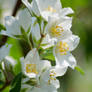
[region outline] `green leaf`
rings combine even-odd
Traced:
[[[6,30],[5,26],[1,24],[0,25],[0,32],[2,30]]]
[[[21,28],[21,34],[25,36],[27,35],[23,27],[21,25],[20,30]]]
[[[53,61],[51,62],[53,66],[54,64],[55,66],[55,58],[53,54],[53,47],[52,47],[45,49],[45,50],[41,48],[39,50],[40,55],[41,59],[46,60]]]
[[[11,88],[9,92],[20,92],[21,88],[21,83],[22,77],[22,73],[20,73],[16,76],[15,77],[13,81],[12,80]]]
[[[31,27],[30,25],[27,31],[27,34],[29,34],[31,30],[30,31]]]
[[[12,35],[18,39],[23,39],[23,35]]]
[[[82,74],[83,75],[86,73],[78,66],[76,66],[75,69],[76,70]]]
[[[1,81],[4,82],[5,81],[5,77],[2,70],[0,70],[0,83]]]

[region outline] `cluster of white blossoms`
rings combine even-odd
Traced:
[[[67,15],[74,13],[72,9],[70,8],[62,8],[62,6],[60,0],[34,0],[30,3],[29,4],[28,0],[22,0],[22,1],[26,7],[26,9],[19,11],[19,12],[16,17],[10,16],[6,17],[5,24],[6,30],[2,30],[0,33],[1,34],[18,39],[22,39],[26,40],[29,44],[30,46],[30,50],[26,56],[27,57],[21,58],[22,70],[23,74],[26,76],[22,81],[22,89],[26,89],[26,92],[57,92],[57,90],[60,86],[59,80],[56,78],[59,76],[63,76],[66,72],[68,67],[70,67],[73,69],[74,69],[76,65],[76,61],[74,57],[71,53],[77,46],[79,43],[79,37],[75,35],[73,35],[71,31],[72,21],[72,17],[70,17]],[[53,49],[53,56],[55,57],[55,61],[56,65],[52,66],[51,63],[52,62],[48,60],[44,60],[39,56],[43,53],[40,53],[39,49],[45,50],[52,47]]]

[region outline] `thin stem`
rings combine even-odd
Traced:
[[[30,47],[30,49],[32,49],[32,45],[28,36],[28,43]]]

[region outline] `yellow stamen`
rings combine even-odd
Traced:
[[[49,5],[47,9],[46,7],[46,11],[49,11],[54,13],[55,11],[56,13],[56,9],[54,9],[50,6]]]
[[[64,31],[62,27],[60,26],[54,26],[56,27],[52,27],[50,32],[53,37],[57,37],[61,36],[62,32]]]
[[[50,85],[52,80],[56,80],[56,76],[55,78],[56,74],[56,72],[52,70],[52,72],[51,70],[49,77],[50,75],[50,79],[48,81],[49,86]]]
[[[69,47],[67,43],[66,42],[62,42],[62,41],[58,44],[57,48],[59,48],[59,51],[61,55],[66,55],[67,53],[68,50],[69,52]]]
[[[38,73],[36,69],[36,64],[26,64],[26,72],[29,73],[33,73],[37,74]]]

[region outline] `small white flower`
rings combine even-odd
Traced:
[[[76,48],[79,43],[79,37],[74,35],[72,35],[72,36],[66,39],[62,40],[58,42],[57,43],[57,44],[54,49],[54,54],[56,61],[56,65],[61,66],[67,66],[68,68],[68,66],[74,69],[74,68],[76,65],[76,61],[74,57],[70,52],[71,51],[72,51]]]
[[[63,8],[65,9],[62,8],[60,0],[49,0],[51,1],[47,0],[33,0],[31,4],[27,1],[29,0],[22,0],[22,1],[27,7],[30,11],[31,13],[34,12],[37,16],[41,16],[46,20],[48,21],[48,17],[51,16],[65,16],[74,12],[73,11],[71,8]]]
[[[47,68],[45,67],[50,67],[51,66],[50,61],[49,63],[46,59],[46,61],[44,60],[40,60],[39,53],[38,55],[37,49],[33,48],[35,49],[33,49],[29,52],[25,58],[22,63],[22,70],[24,74],[30,78],[34,78],[39,77],[43,69]]]
[[[46,28],[45,31],[46,32],[50,35],[50,38],[54,38],[58,40],[61,40],[67,38],[72,35],[72,32],[70,31],[72,24],[72,18],[66,17],[49,17],[48,23]]]
[[[27,88],[26,92],[58,92],[56,88],[52,85],[47,85],[46,82],[41,81],[43,82],[39,85],[41,86],[30,86],[29,88],[29,85],[25,85],[23,86]]]
[[[60,81],[56,80],[55,86],[53,82],[53,84],[51,83],[50,85],[49,79],[50,81],[50,76],[48,77],[47,72],[49,70],[46,70],[51,68],[51,65],[49,61],[45,60],[40,60],[39,55],[37,51],[38,50],[34,48],[34,49],[31,50],[27,55],[24,60],[22,59],[21,63],[22,61],[22,69],[23,73],[28,77],[26,78],[22,81],[22,89],[25,88],[27,88],[27,91],[25,92],[31,92],[29,91],[34,92],[57,92],[57,89],[56,82],[58,85],[59,88],[59,82]],[[34,86],[26,84],[27,81],[31,81],[29,80],[34,78],[35,80],[36,78],[36,84]],[[48,81],[45,81],[47,78],[49,78]]]
[[[63,67],[60,69],[61,68],[57,66],[55,67],[50,67],[46,70],[41,73],[39,80],[39,85],[33,86],[28,87],[30,86],[26,84],[21,85],[24,87],[22,88],[27,88],[27,92],[31,92],[29,91],[34,92],[57,92],[57,90],[60,86],[59,80],[55,77],[64,75],[67,69],[67,67]],[[29,80],[27,78],[24,80]]]
[[[8,56],[11,46],[12,45],[7,45],[7,44],[3,46],[0,48],[0,62],[7,56]]]
[[[31,17],[28,11],[26,10],[28,9],[23,9],[25,10],[21,10],[17,15],[17,17],[9,16],[8,15],[5,19],[5,23],[6,31],[4,30],[1,31],[0,34],[6,35],[11,37],[15,37],[15,35],[21,35],[21,27],[23,27],[26,32],[27,32],[27,31],[29,28],[31,24]]]

